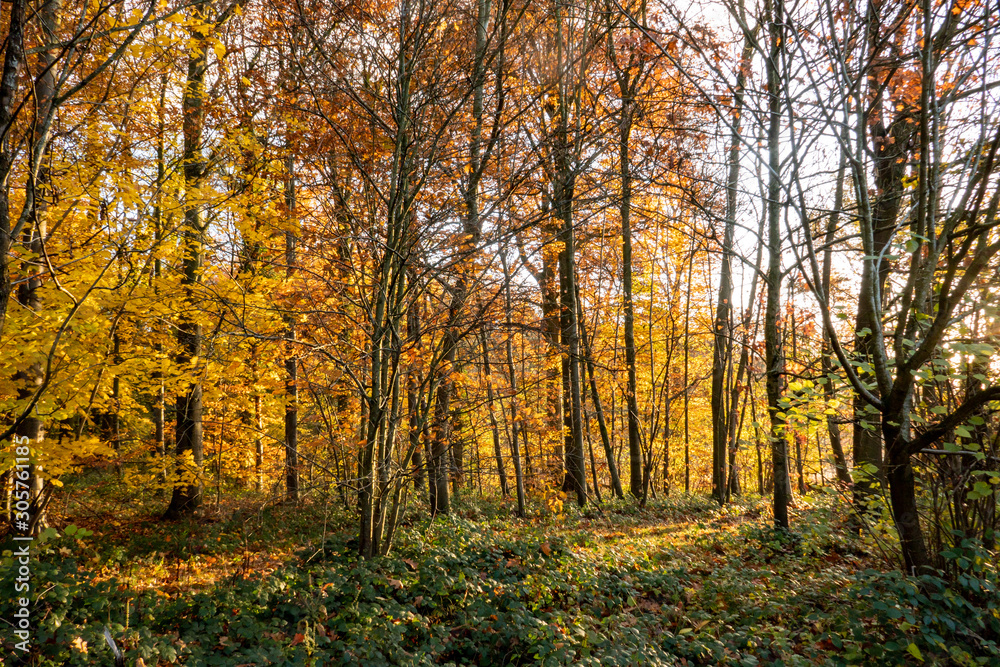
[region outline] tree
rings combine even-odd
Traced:
[[[781,170],[780,149],[783,106],[781,65],[784,59],[784,0],[774,0],[766,5],[770,49],[766,63],[769,119],[767,139],[768,153],[768,181],[767,198],[768,244],[767,297],[764,326],[767,400],[771,426],[770,434],[774,485],[773,508],[775,527],[785,530],[789,529],[788,507],[790,498],[788,481],[786,420],[782,411],[784,360],[779,324],[780,299],[782,278],[782,238],[780,222],[781,210]]]
[[[851,15],[816,29],[829,30],[822,53],[834,77],[824,85],[812,66],[810,82],[821,120],[817,127],[839,140],[843,135],[837,123],[840,111],[849,111],[849,140],[839,143],[850,168],[863,271],[858,300],[858,359],[849,359],[840,343],[813,240],[802,180],[793,183],[804,246],[800,262],[819,304],[828,340],[855,394],[864,406],[860,428],[876,432],[860,441],[872,445],[871,451],[855,451],[855,465],[871,464],[876,439],[885,443],[884,471],[906,572],[926,572],[932,565],[919,515],[913,457],[922,452],[935,452],[934,445],[957,429],[979,409],[1000,397],[1000,389],[986,381],[951,409],[934,410],[941,416],[926,420],[914,411],[935,357],[952,354],[956,334],[973,311],[970,292],[992,268],[1000,246],[995,237],[1000,196],[996,187],[996,154],[1000,144],[1000,132],[982,114],[996,105],[991,86],[968,75],[984,65],[989,49],[975,49],[982,32],[992,33],[998,25],[978,8],[938,7],[924,1],[900,9],[871,4],[864,16]],[[974,126],[958,120],[973,99],[982,111]],[[792,133],[793,166],[800,168],[803,135]],[[866,54],[862,67],[847,58],[860,52]],[[939,71],[944,62],[950,63],[947,75]],[[863,415],[876,414],[877,426]],[[829,96],[826,84],[841,92]],[[876,187],[868,187],[873,174]]]
[[[197,287],[202,277],[207,224],[203,216],[202,190],[209,175],[208,159],[205,154],[206,76],[209,66],[209,45],[217,41],[216,26],[225,23],[240,6],[237,0],[218,10],[209,0],[200,0],[193,5],[188,27],[191,44],[187,65],[187,76],[182,100],[183,124],[184,225],[181,233],[182,259],[181,284],[189,309],[198,297]],[[203,484],[201,475],[204,453],[202,418],[204,409],[202,383],[197,379],[199,358],[202,354],[203,326],[196,315],[182,315],[177,327],[178,350],[176,363],[189,374],[187,379],[181,379],[177,394],[176,452],[178,469],[170,503],[164,515],[169,519],[192,514],[201,505]]]
[[[733,109],[730,124],[730,136],[726,190],[726,207],[719,284],[713,333],[712,400],[713,445],[712,454],[713,496],[721,505],[727,500],[729,488],[728,476],[731,423],[736,419],[732,407],[727,412],[725,383],[727,366],[731,366],[733,339],[731,316],[733,292],[732,279],[732,263],[740,169],[741,133],[747,77],[749,72],[759,24],[751,31],[746,33],[733,93]],[[739,376],[735,384],[740,384],[743,370],[746,366],[745,356],[741,355]],[[745,24],[745,15],[741,1],[738,7],[741,19]]]
[[[609,62],[613,71],[621,102],[615,120],[618,128],[617,147],[619,166],[620,190],[619,213],[621,220],[622,258],[622,293],[624,316],[624,329],[625,361],[628,377],[626,400],[628,416],[629,481],[631,495],[637,499],[643,497],[642,453],[637,395],[636,353],[634,326],[632,241],[631,217],[633,168],[630,163],[632,148],[632,133],[636,115],[642,113],[639,94],[651,73],[652,59],[647,45],[634,42],[632,48],[617,45],[617,28],[623,17],[609,6],[607,10],[608,24],[607,49]],[[644,11],[639,17],[644,22],[646,18]],[[644,23],[641,28],[649,29]]]

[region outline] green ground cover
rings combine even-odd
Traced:
[[[390,558],[359,562],[347,514],[313,506],[232,512],[226,520],[160,524],[125,517],[102,535],[75,526],[49,530],[35,546],[34,648],[30,665],[111,664],[110,652],[101,635],[106,625],[126,653],[129,663],[203,665],[530,665],[797,665],[1000,664],[1000,598],[995,556],[973,545],[949,554],[959,574],[951,579],[907,578],[891,569],[891,542],[857,532],[837,498],[822,495],[802,503],[795,518],[801,529],[787,536],[767,527],[767,506],[752,498],[721,510],[702,497],[676,497],[641,510],[623,502],[518,521],[505,506],[463,501],[451,517],[410,517]],[[10,618],[12,601],[3,596],[0,618]],[[13,567],[6,553],[1,568]]]

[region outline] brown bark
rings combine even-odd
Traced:
[[[788,506],[790,498],[788,483],[786,425],[780,401],[784,393],[784,358],[779,327],[780,297],[782,277],[781,267],[780,200],[780,139],[782,106],[781,89],[781,77],[778,67],[783,47],[783,27],[784,21],[783,0],[775,0],[767,6],[769,23],[770,53],[767,62],[767,75],[769,108],[768,147],[769,172],[768,187],[768,246],[767,297],[764,327],[767,401],[771,425],[770,432],[774,486],[773,493],[773,518],[776,529],[789,530]]]
[[[190,193],[197,191],[207,173],[203,149],[205,78],[208,66],[206,36],[191,27],[190,36],[195,45],[189,54],[187,76],[182,103],[183,115],[183,175],[187,199],[184,204],[184,223],[181,236],[183,254],[181,280],[186,300],[193,306],[196,299],[196,287],[200,282],[205,228],[199,206]],[[179,381],[177,399],[176,454],[178,458],[172,497],[164,517],[174,519],[192,514],[201,505],[203,486],[201,472],[204,454],[202,424],[202,389],[196,369],[188,366],[201,355],[202,326],[194,317],[186,316],[179,321],[177,329],[178,351],[176,361],[190,376]],[[201,0],[191,8],[195,17],[206,18],[207,0]]]

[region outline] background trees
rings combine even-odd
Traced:
[[[628,491],[638,502],[682,489],[726,501],[746,488],[775,495],[775,524],[788,529],[791,495],[834,482],[874,506],[886,488],[907,569],[930,567],[954,528],[990,540],[996,525],[994,375],[997,187],[993,34],[997,21],[980,6],[874,3],[858,11],[793,3],[719,4],[719,13],[693,19],[668,3],[537,3],[497,0],[373,3],[303,2],[280,6],[250,1],[168,6],[9,4],[0,91],[3,348],[0,395],[6,433],[48,433],[37,445],[36,479],[54,479],[113,460],[127,484],[158,492],[169,517],[184,516],[243,489],[292,503],[324,496],[358,513],[358,551],[364,558],[386,553],[407,506],[445,514],[461,494],[514,494],[522,516],[538,502],[556,509],[570,492],[581,505],[624,493],[618,471],[628,469]],[[58,21],[70,9],[88,20]],[[852,427],[850,452],[839,440]]]

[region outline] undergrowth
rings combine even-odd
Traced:
[[[766,506],[752,498],[719,510],[704,498],[674,496],[641,509],[621,500],[581,511],[569,505],[528,521],[512,518],[509,506],[470,499],[459,503],[451,517],[408,517],[391,557],[359,561],[347,512],[281,507],[255,513],[236,511],[225,522],[173,524],[114,543],[76,527],[48,531],[34,543],[33,582],[40,593],[32,609],[34,650],[28,663],[38,665],[111,664],[109,651],[101,635],[106,625],[132,662],[141,657],[146,664],[225,665],[459,665],[799,665],[1000,664],[1000,599],[995,555],[969,541],[946,555],[960,575],[949,582],[937,576],[909,577],[879,568],[877,550],[842,517],[833,498],[818,496],[798,509],[796,532],[775,531],[766,524]],[[11,597],[0,598],[0,618],[13,618]],[[16,565],[6,551],[0,566],[5,573]]]

